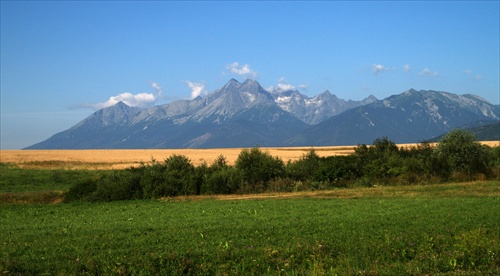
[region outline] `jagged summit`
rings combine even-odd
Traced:
[[[369,96],[362,100],[362,102],[369,103],[374,102],[379,100],[375,97],[376,96],[370,94]]]
[[[289,90],[277,93],[272,93],[276,103],[284,110],[289,112],[309,125],[314,125],[333,116],[337,115],[349,109],[375,101],[378,99],[366,99],[362,101],[353,101],[351,100],[347,101],[339,98],[328,90],[327,90],[322,93],[311,98],[302,94],[296,90]]]
[[[229,80],[221,89],[233,89],[237,88],[241,86],[241,83],[237,80],[233,78]]]
[[[130,107],[122,101],[119,101],[119,102],[115,104],[115,106],[120,107]]]
[[[222,87],[209,94],[204,98],[198,97],[192,100],[179,100],[164,105],[147,108],[132,107],[122,102],[99,110],[66,131],[61,132],[42,142],[28,147],[30,149],[79,149],[102,148],[196,148],[219,147],[251,147],[257,144],[264,146],[305,146],[371,143],[375,138],[386,136],[397,142],[417,142],[423,139],[428,139],[460,125],[473,123],[480,120],[498,120],[499,107],[491,104],[474,95],[458,95],[446,92],[408,90],[398,95],[394,95],[380,101],[371,95],[362,101],[342,100],[327,90],[313,97],[308,97],[295,90],[283,91],[279,93],[271,93],[264,89],[256,80],[247,79],[242,83],[232,78]]]

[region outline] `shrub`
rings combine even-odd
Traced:
[[[397,145],[386,137],[379,138],[374,141],[372,146],[368,147],[365,145],[361,145],[355,148],[355,155],[358,159],[356,163],[362,171],[360,176],[365,176],[371,178],[391,178],[400,176],[406,174],[407,168]]]
[[[262,185],[265,187],[270,180],[284,176],[285,172],[285,167],[283,161],[277,157],[273,157],[268,153],[262,151],[256,147],[249,150],[247,149],[242,150],[235,163],[235,168],[238,170],[242,184],[253,186]]]
[[[447,171],[448,175],[453,171],[457,171],[465,173],[470,176],[475,174],[487,172],[487,159],[488,161],[487,153],[484,147],[477,141],[475,136],[470,132],[465,130],[457,129],[446,134],[438,144],[434,152],[436,161],[443,164],[441,168]]]
[[[313,176],[318,168],[319,168],[320,158],[312,148],[308,153],[303,155],[300,159],[294,162],[288,162],[286,168],[286,172],[287,176],[295,180],[305,181],[306,180],[312,180]]]
[[[173,154],[162,163],[153,160],[152,165],[148,166],[143,166],[143,171],[141,180],[141,184],[145,198],[155,198],[167,196],[171,196],[195,194],[199,194],[201,185],[197,180],[194,167],[186,156]]]
[[[162,196],[175,196],[181,194],[187,195],[194,194],[199,194],[200,189],[196,180],[194,176],[194,167],[188,158],[184,156],[175,154],[165,160],[165,165],[166,169],[165,176],[165,184],[169,187],[171,192]]]
[[[142,187],[140,182],[141,176],[138,169],[130,169],[128,170],[116,171],[101,178],[97,183],[97,188],[92,198],[93,200],[100,201],[110,201],[123,200],[138,199],[142,198]]]
[[[391,140],[387,138],[389,137],[381,137],[383,138],[378,138],[374,141],[372,146],[373,152],[374,152],[378,155],[384,155],[388,153],[396,153],[400,152],[398,146]]]
[[[279,178],[270,181],[267,188],[267,191],[272,192],[292,192],[296,186],[296,182],[289,178]]]
[[[165,182],[165,175],[166,167],[159,162],[153,159],[151,165],[146,166],[142,164],[142,171],[140,183],[143,188],[143,198],[155,198],[160,197],[170,192]]]
[[[488,161],[487,160],[487,165],[489,169],[491,172],[491,177],[498,179],[500,179],[500,146],[491,147],[491,148],[484,146]]]
[[[224,155],[220,154],[213,162],[210,167],[211,170],[219,170],[228,167],[227,160]]]
[[[97,189],[97,185],[95,181],[90,179],[87,179],[77,183],[73,186],[64,194],[64,198],[63,201],[65,202],[78,201],[86,201],[90,200]]]
[[[201,194],[230,194],[235,192],[239,188],[237,184],[238,182],[236,172],[233,167],[226,166],[221,168],[218,170],[214,171],[205,178],[202,184],[201,189]]]

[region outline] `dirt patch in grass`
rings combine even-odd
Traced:
[[[274,192],[257,194],[217,195],[184,196],[172,197],[167,197],[160,199],[167,201],[188,201],[211,200],[249,200],[272,199],[303,198],[327,198],[356,199],[373,197],[388,198],[403,198],[426,197],[432,198],[447,197],[496,197],[500,198],[500,181],[481,181],[479,182],[455,183],[426,185],[404,186],[392,186],[386,187],[382,186],[366,188],[350,188],[329,190],[313,191],[306,191],[283,193]],[[62,203],[64,195],[62,191],[48,191],[46,192],[34,192],[6,193],[0,194],[0,204],[55,204]]]
[[[34,192],[12,193],[6,193],[0,194],[0,204],[57,204],[62,203],[63,199],[63,191],[51,191],[49,192]]]
[[[181,196],[174,198],[164,198],[164,200],[177,200],[181,201],[214,199],[212,200],[244,200],[267,199],[304,198],[340,198],[355,199],[367,197],[403,198],[420,197],[500,197],[500,181],[483,181],[481,182],[453,183],[445,184],[422,185],[408,186],[382,186],[366,188],[351,188],[316,191],[306,191],[283,193],[241,194],[243,195],[212,195],[190,196]]]

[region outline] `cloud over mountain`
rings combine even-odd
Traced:
[[[257,72],[251,69],[250,70],[250,65],[247,64],[241,65],[237,62],[233,62],[233,63],[226,65],[226,72],[237,75],[242,76],[253,79],[257,78],[258,74]]]
[[[202,92],[206,93],[205,86],[204,84],[195,82],[187,81],[183,81],[191,90],[191,99],[193,99],[201,95]]]
[[[83,108],[90,108],[96,110],[108,107],[113,106],[119,102],[122,102],[129,106],[134,107],[139,107],[144,108],[153,106],[157,102],[158,98],[164,97],[161,86],[155,82],[151,82],[151,86],[157,93],[148,93],[144,92],[142,93],[134,94],[127,92],[122,93],[115,96],[111,96],[108,100],[104,102],[94,103],[86,103],[80,104],[76,107]]]
[[[432,71],[427,68],[424,68],[419,74],[419,75],[429,77],[434,77],[438,76],[438,72],[436,71]]]
[[[307,89],[308,86],[306,84],[294,85],[288,83],[285,77],[280,77],[282,78],[278,79],[278,83],[276,86],[272,85],[266,88],[267,91],[272,92],[276,92],[278,93],[290,90],[303,89]]]
[[[162,97],[164,96],[163,93],[162,89],[158,83],[152,82],[151,83],[152,88],[156,90],[158,97]]]

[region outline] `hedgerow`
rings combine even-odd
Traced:
[[[161,162],[153,159],[151,164],[104,174],[96,179],[86,179],[72,187],[65,195],[65,201],[106,201],[171,197],[184,195],[250,193],[273,191],[288,192],[292,191],[340,188],[357,186],[425,184],[449,181],[468,181],[476,179],[500,179],[500,147],[492,147],[482,146],[471,133],[464,130],[457,129],[444,136],[436,146],[423,142],[414,147],[400,148],[386,137],[376,139],[371,146],[358,145],[353,154],[346,156],[319,157],[313,149],[296,161],[285,163],[278,157],[274,157],[257,147],[242,150],[233,166],[228,165],[225,157],[221,155],[209,166],[205,164],[195,167],[187,157],[180,155],[173,155]]]

